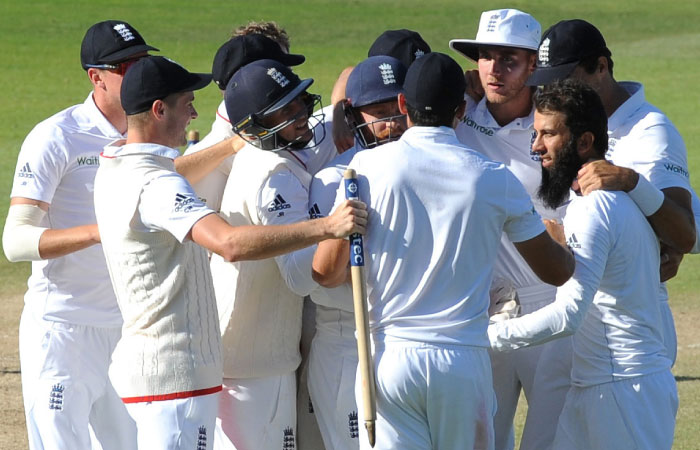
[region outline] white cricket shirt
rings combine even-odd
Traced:
[[[572,373],[572,383],[577,386],[589,386],[652,373],[671,367],[661,333],[662,325],[657,286],[659,282],[659,244],[651,226],[633,201],[625,193],[617,191],[595,191],[587,196],[573,198],[563,223],[568,242],[576,255],[576,268],[573,277],[558,290],[555,302],[525,316],[490,325],[488,331],[492,347],[496,349],[517,348],[572,334],[574,355]]]
[[[96,223],[93,195],[95,174],[99,166],[99,155],[105,145],[112,141],[123,137],[102,114],[95,104],[91,92],[84,103],[70,107],[39,123],[26,137],[19,154],[10,197],[22,197],[41,201],[51,204],[41,226],[60,229]],[[41,319],[100,327],[119,327],[123,322],[111,284],[101,245],[94,245],[58,258],[32,262],[32,273],[28,281],[28,290],[25,296],[25,303],[36,319]]]
[[[527,116],[518,118],[504,126],[499,125],[488,110],[486,99],[484,98],[478,103],[468,102],[469,107],[464,118],[456,127],[456,134],[460,142],[484,155],[489,159],[503,163],[524,186],[538,212],[543,218],[561,220],[566,206],[555,210],[547,208],[538,197],[537,193],[541,180],[541,160],[538,154],[532,151],[532,144],[534,140],[534,107]],[[494,276],[511,281],[518,291],[521,304],[538,303],[545,301],[553,301],[557,289],[553,286],[542,282],[529,267],[507,236],[502,235],[501,244],[494,268]]]
[[[503,230],[515,242],[528,240],[544,232],[544,227],[521,183],[502,164],[493,162],[458,142],[453,129],[445,127],[411,127],[395,142],[357,153],[349,166],[357,171],[360,197],[368,206],[369,220],[365,241],[370,323],[374,338],[380,341],[396,339],[441,344],[488,346],[487,335],[489,292],[494,264]],[[345,197],[340,189],[336,204]]]

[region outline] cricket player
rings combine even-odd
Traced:
[[[533,89],[525,84],[535,67],[541,31],[540,25],[531,15],[515,9],[502,9],[482,12],[476,39],[453,39],[449,46],[478,65],[478,77],[485,96],[477,103],[468,98],[467,113],[456,129],[456,135],[461,142],[495,161],[502,162],[521,182],[532,200],[536,210],[545,219],[561,220],[563,207],[558,210],[548,208],[536,195],[541,179],[541,167],[539,155],[532,151],[534,108],[532,102]],[[494,385],[498,406],[494,421],[496,450],[512,450],[514,446],[514,430],[513,421],[522,389],[527,400],[528,408],[520,446],[522,450],[542,450],[550,448],[556,431],[556,423],[570,384],[570,364],[559,363],[571,355],[570,340],[553,342],[547,345],[557,350],[548,354],[555,357],[542,359],[543,345],[506,354],[491,352]],[[528,313],[554,301],[556,288],[541,281],[529,267],[508,237],[504,233],[494,268],[495,290],[500,285],[508,292],[514,288],[518,296],[522,313]],[[540,369],[549,376],[534,386],[535,372]],[[509,314],[496,308],[499,297],[492,296],[491,310]]]
[[[95,181],[96,214],[111,279],[124,319],[123,335],[115,350],[110,375],[115,387],[138,426],[138,446],[142,449],[211,449],[222,375],[221,339],[217,321],[218,317],[206,249],[223,256],[227,261],[264,258],[307,246],[321,239],[345,234],[362,226],[366,213],[348,203],[344,211],[337,216],[281,227],[231,227],[200,200],[184,177],[175,172],[173,160],[180,153],[174,148],[185,144],[186,125],[198,115],[193,107],[194,91],[205,87],[211,80],[210,74],[193,74],[169,59],[154,56],[135,63],[125,78],[121,90],[121,103],[127,115],[129,133],[126,141],[117,141],[106,147]]]
[[[133,63],[155,48],[147,44],[137,30],[124,21],[110,20],[94,24],[87,30],[81,45],[80,59],[93,88],[84,103],[70,107],[39,123],[26,138],[19,153],[8,215],[3,235],[4,252],[10,261],[33,261],[19,330],[21,368],[25,415],[30,449],[91,449],[89,424],[103,449],[133,449],[136,445],[135,426],[109,380],[108,373],[112,352],[121,335],[122,318],[110,282],[95,221],[93,194],[94,177],[99,164],[99,154],[107,143],[124,136],[126,129],[126,117],[120,105],[120,88],[124,74]]]
[[[584,195],[596,189],[621,190],[629,193],[651,223],[661,243],[662,281],[675,276],[683,254],[689,252],[700,252],[697,237],[700,202],[690,186],[686,147],[682,138],[675,127],[665,114],[645,100],[643,86],[639,83],[626,81],[618,82],[613,77],[613,63],[610,52],[602,35],[596,27],[584,20],[565,20],[554,25],[545,32],[539,49],[537,67],[527,84],[540,85],[568,77],[579,79],[590,85],[601,97],[608,119],[609,146],[605,158],[587,165],[578,174],[578,182]],[[675,327],[668,302],[668,294],[665,284],[661,284],[659,295],[664,322],[664,341],[667,345],[667,353],[673,364],[676,358],[677,344]]]
[[[573,334],[572,384],[559,420],[553,449],[671,449],[678,401],[676,386],[663,340],[661,304],[658,299],[660,252],[658,240],[646,217],[626,192],[596,190],[585,196],[576,196],[569,205],[564,221],[566,241],[576,255],[576,267],[573,277],[558,290],[555,302],[530,314],[490,325],[488,331],[492,348],[499,350],[513,349]],[[603,105],[594,90],[577,80],[567,80],[549,85],[535,95],[535,128],[537,136],[532,149],[541,155],[543,174],[540,196],[552,208],[568,200],[570,187],[582,165],[587,162],[603,159],[608,146],[607,119]]]
[[[352,294],[348,283],[329,290],[320,286],[311,292],[311,298],[316,304],[316,332],[313,338],[309,361],[309,389],[326,450],[350,450],[359,448],[359,436],[362,432],[354,395],[356,370],[358,362]],[[390,56],[372,56],[355,66],[347,81],[346,92],[348,97],[343,100],[344,118],[356,137],[356,145],[335,158],[330,164],[315,175],[311,184],[309,203],[312,216],[323,217],[330,213],[345,170],[355,154],[366,149],[376,147],[399,138],[406,128],[405,115],[398,111],[397,95],[402,92],[406,69],[400,61]],[[309,254],[308,264],[310,270],[314,247],[298,251]]]
[[[219,407],[217,430],[217,448],[256,449],[278,449],[285,445],[296,445],[296,385],[295,372],[300,362],[300,341],[303,297],[316,287],[308,275],[310,266],[298,267],[290,254],[258,261],[232,263],[213,255],[211,263],[224,349],[224,389]],[[222,200],[221,216],[232,225],[277,225],[292,224],[308,218],[308,189],[312,178],[302,152],[316,147],[325,136],[323,127],[312,114],[321,97],[306,92],[313,79],[301,80],[282,62],[266,59],[247,64],[234,74],[226,89],[225,102],[234,131],[249,142],[235,157]]]
[[[465,111],[464,95],[466,83],[460,66],[448,56],[433,52],[415,61],[408,69],[403,93],[398,96],[399,110],[407,115],[408,128],[398,141],[357,153],[348,167],[357,170],[360,197],[366,199],[370,217],[365,243],[368,265],[367,274],[370,330],[372,335],[377,389],[376,449],[439,449],[494,448],[493,415],[496,409],[486,335],[489,285],[502,231],[506,232],[540,278],[553,284],[562,285],[573,272],[573,257],[567,249],[550,238],[521,183],[501,164],[493,162],[459,143],[453,130]],[[319,245],[314,260],[314,277],[323,285],[333,286],[346,281],[349,250],[347,241],[334,240]],[[361,449],[370,448],[364,432],[361,436]]]

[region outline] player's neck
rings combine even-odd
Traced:
[[[609,117],[623,104],[629,99],[630,95],[625,88],[610,77],[610,82],[605,84],[599,93],[607,115]]]
[[[93,94],[93,98],[97,107],[103,115],[122,135],[126,133],[127,129],[127,122],[125,113],[120,103],[116,105],[113,103],[108,101],[96,91]]]
[[[514,98],[504,103],[492,103],[487,101],[486,105],[493,118],[500,126],[504,126],[519,118],[528,116],[532,109],[532,94],[531,89],[525,88]]]

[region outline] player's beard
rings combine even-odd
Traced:
[[[572,137],[566,145],[560,152],[552,168],[546,168],[542,167],[542,176],[540,185],[538,189],[537,195],[549,209],[555,209],[563,204],[569,196],[572,183],[575,179],[582,163],[577,151],[576,144],[577,139]]]

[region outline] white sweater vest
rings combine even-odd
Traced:
[[[103,246],[111,279],[124,320],[122,336],[113,354],[110,377],[117,392],[121,397],[144,397],[188,392],[219,386],[222,380],[220,333],[212,282],[205,249],[190,241],[181,244],[168,231],[138,232],[131,229],[130,223],[136,212],[143,186],[158,175],[175,171],[172,159],[154,155],[138,154],[103,159],[95,181],[95,208]]]
[[[290,290],[281,275],[275,259],[229,263],[217,255],[212,255],[211,266],[222,334],[224,378],[249,378],[282,375],[295,370],[301,361],[299,349],[303,299]],[[247,146],[237,153],[222,199],[220,215],[231,225],[260,225],[261,221],[257,209],[258,194],[268,177],[274,173],[286,169],[291,170],[307,189],[312,178],[298,162],[284,158],[279,154]]]

